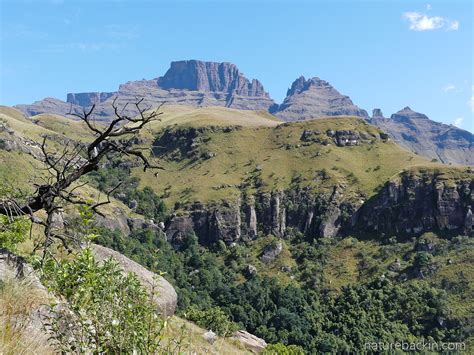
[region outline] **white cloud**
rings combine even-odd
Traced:
[[[446,92],[452,91],[456,89],[456,86],[452,84],[450,84],[446,85],[444,88],[443,86],[443,91]]]
[[[460,126],[462,123],[464,119],[464,117],[459,117],[455,119],[453,123],[454,126],[459,127],[460,127]]]
[[[459,21],[452,21],[446,18],[439,16],[428,16],[428,15],[416,12],[406,12],[402,15],[404,19],[408,20],[409,24],[409,29],[415,31],[423,31],[440,29],[444,27],[448,30],[459,30]]]
[[[431,4],[427,4],[426,6],[426,10],[428,11],[432,9],[432,8]]]
[[[450,22],[447,30],[456,31],[459,29],[459,21],[455,21],[457,20]]]

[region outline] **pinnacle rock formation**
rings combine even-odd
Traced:
[[[368,116],[367,112],[355,105],[349,97],[343,95],[327,82],[316,77],[307,80],[302,76],[293,82],[284,101],[274,112],[275,115],[286,121],[302,120],[328,116],[337,116],[341,115],[356,116],[367,118]]]

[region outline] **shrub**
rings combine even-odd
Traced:
[[[73,261],[62,261],[58,263],[51,259],[46,262],[43,268],[43,282],[51,291],[68,302],[68,307],[53,307],[52,314],[46,325],[47,331],[51,333],[51,338],[58,351],[66,353],[74,352],[113,353],[155,353],[162,349],[162,337],[165,325],[165,321],[156,313],[156,308],[150,296],[133,273],[125,275],[115,262],[111,259],[107,260],[101,265],[96,262],[90,248],[85,248]]]
[[[0,216],[0,248],[5,248],[12,251],[16,250],[16,245],[24,241],[25,241],[31,223],[28,219],[24,218],[10,218],[6,216]]]
[[[288,345],[288,346],[281,343],[277,343],[275,344],[269,344],[261,354],[264,355],[304,355],[304,351],[302,347],[295,345]]]
[[[238,328],[236,324],[231,321],[226,313],[219,307],[214,307],[203,310],[200,310],[193,306],[188,308],[186,314],[186,318],[194,322],[200,326],[213,331],[219,335],[224,336],[228,336],[235,332]]]

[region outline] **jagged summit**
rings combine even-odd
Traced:
[[[392,114],[391,119],[397,120],[418,119],[429,119],[426,115],[413,111],[410,107],[406,106],[406,107],[394,114]]]
[[[292,84],[284,101],[274,112],[277,116],[287,121],[291,121],[308,119],[329,116],[347,115],[368,118],[367,112],[355,105],[348,96],[343,95],[327,82],[317,77],[314,77],[306,80],[304,76],[300,76]]]
[[[372,118],[384,118],[382,110],[379,108],[374,108],[372,114]]]
[[[408,106],[387,118],[377,115],[375,111],[369,121],[371,124],[375,125],[391,136],[400,145],[423,156],[445,163],[454,163],[468,165],[474,165],[474,134],[459,128],[434,121],[424,114],[416,112]]]

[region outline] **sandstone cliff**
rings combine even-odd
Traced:
[[[341,188],[335,186],[332,193],[319,193],[310,192],[303,188],[246,196],[232,203],[224,201],[220,204],[206,205],[197,203],[189,207],[186,212],[172,217],[166,228],[166,234],[171,243],[178,248],[189,233],[196,233],[201,243],[208,244],[221,240],[227,243],[254,239],[259,232],[283,238],[298,232],[311,237],[332,237],[342,234],[359,233],[363,235],[369,234],[416,235],[429,231],[453,232],[466,235],[473,235],[474,185],[472,173],[461,177],[448,177],[434,170],[425,172],[406,172],[385,184],[378,193],[367,201],[354,197],[348,199]]]

